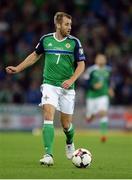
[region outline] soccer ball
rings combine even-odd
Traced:
[[[92,155],[89,150],[82,148],[80,148],[75,151],[74,152],[72,158],[72,162],[76,167],[81,168],[85,168],[89,166],[90,166],[92,159]]]

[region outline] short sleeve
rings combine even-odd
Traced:
[[[82,46],[80,41],[79,40],[75,40],[76,43],[74,53],[75,60],[78,62],[81,61],[86,61],[86,60]]]
[[[42,37],[39,42],[35,48],[35,52],[39,55],[44,53],[43,39]]]

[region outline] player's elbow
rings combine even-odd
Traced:
[[[43,55],[40,54],[39,56],[35,51],[31,54],[33,55],[33,59],[36,61]]]
[[[41,56],[42,55],[38,55],[35,51],[29,55],[29,57],[31,65],[35,63]]]

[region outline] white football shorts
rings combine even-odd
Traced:
[[[87,98],[86,101],[86,117],[91,117],[91,115],[94,115],[101,111],[108,111],[109,103],[109,97],[107,96],[100,96],[102,97],[92,98]]]
[[[41,88],[42,95],[40,107],[41,106],[45,104],[50,104],[54,106],[57,110],[67,114],[73,114],[74,110],[75,100],[75,90],[73,89],[70,90],[55,86],[48,84],[42,84],[40,90]]]

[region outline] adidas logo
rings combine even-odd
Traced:
[[[49,43],[48,46],[52,46],[52,43]]]

